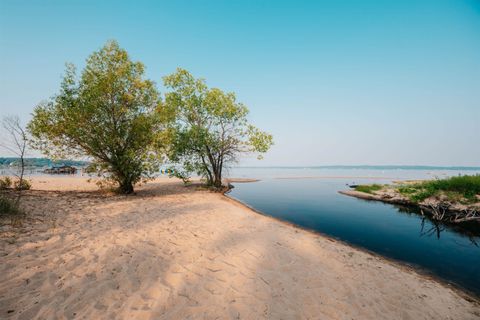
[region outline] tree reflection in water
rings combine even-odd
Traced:
[[[395,205],[398,211],[398,212],[409,215],[418,215],[422,216],[420,232],[420,236],[428,236],[426,237],[436,236],[437,239],[440,239],[441,233],[446,230],[449,230],[468,238],[472,245],[479,246],[477,241],[480,241],[480,224],[476,222],[455,223],[451,223],[435,220],[428,216],[423,214],[421,210],[415,207],[403,206],[399,205]]]

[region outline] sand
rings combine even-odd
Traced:
[[[259,214],[220,194],[183,187],[177,180],[160,179],[142,186],[134,196],[122,196],[97,193],[95,184],[88,184],[84,178],[34,178],[33,186],[36,190],[27,192],[23,203],[30,215],[21,228],[14,231],[8,226],[0,228],[0,319],[7,319],[480,319],[480,308],[475,299],[402,266],[328,238],[292,226]]]

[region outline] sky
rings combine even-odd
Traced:
[[[155,82],[163,93],[162,77],[171,73],[178,67],[187,68],[194,76],[205,78],[209,86],[235,92],[239,100],[250,108],[249,120],[260,128],[273,134],[275,144],[261,162],[249,157],[242,159],[240,165],[269,166],[354,165],[407,165],[480,166],[480,0],[358,1],[354,0],[308,1],[84,1],[12,1],[0,0],[0,115],[17,114],[27,123],[34,106],[58,92],[66,62],[73,62],[80,70],[85,64],[85,59],[111,39],[117,40],[133,59],[145,63],[147,77]]]

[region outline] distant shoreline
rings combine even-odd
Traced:
[[[360,169],[383,170],[436,170],[471,171],[480,171],[480,166],[424,166],[406,165],[408,166],[400,165],[337,165],[328,165],[326,166],[244,166],[234,167],[234,169]]]
[[[292,177],[275,177],[272,179],[281,180],[289,180],[314,179],[373,179],[384,180],[399,179],[403,179],[401,178],[384,177],[378,176],[294,176]]]
[[[437,170],[446,171],[450,170],[457,171],[480,171],[480,166],[459,166],[455,165],[447,166],[425,165],[325,165],[295,166],[277,166],[237,166],[229,168],[231,169],[345,169],[384,170]],[[88,165],[90,161],[80,160],[69,160],[65,159],[61,160],[53,160],[48,158],[33,157],[29,158],[25,158],[28,164],[34,164],[28,167],[35,168],[35,167],[42,168],[55,164],[66,164],[78,167],[84,167]],[[7,168],[9,167],[10,163],[14,163],[19,158],[13,157],[0,157],[0,169]]]

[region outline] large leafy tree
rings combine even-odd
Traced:
[[[222,176],[225,168],[228,164],[236,161],[239,155],[246,153],[256,153],[260,154],[268,151],[273,142],[271,135],[261,131],[247,122],[248,107],[236,101],[235,93],[226,93],[216,88],[208,88],[203,79],[196,79],[187,71],[183,69],[178,69],[174,74],[164,77],[164,85],[171,90],[166,94],[165,103],[166,109],[175,115],[175,136],[170,151],[170,158],[173,162],[180,163],[183,171],[175,171],[184,177],[194,172],[206,178],[208,184],[217,188],[222,187]]]
[[[68,65],[59,93],[49,100],[36,107],[28,127],[34,139],[34,147],[55,158],[80,157],[89,157],[92,161],[91,169],[118,184],[121,193],[132,193],[135,184],[144,178],[148,178],[158,170],[159,160],[158,152],[162,137],[164,119],[161,115],[161,99],[154,83],[144,78],[144,64],[131,61],[126,50],[120,48],[117,42],[111,41],[88,58],[84,69],[78,79],[73,65]]]

